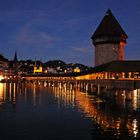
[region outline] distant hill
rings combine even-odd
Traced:
[[[52,60],[50,61],[49,61],[45,63],[44,62],[44,66],[49,67],[53,67],[51,68],[58,67],[63,67],[67,64],[63,61],[61,60]]]

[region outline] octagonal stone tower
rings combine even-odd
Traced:
[[[108,10],[105,15],[98,27],[94,33],[91,38],[95,47],[95,66],[97,66],[111,61],[120,60],[124,61],[124,47],[126,44],[126,40],[128,36],[126,34],[116,19],[113,15],[111,11],[112,10]]]

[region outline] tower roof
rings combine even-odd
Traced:
[[[91,38],[94,39],[94,38],[107,35],[108,36],[122,36],[126,39],[128,37],[127,35],[122,28],[117,20],[112,13],[111,10],[108,10],[105,15],[98,27],[94,33]]]

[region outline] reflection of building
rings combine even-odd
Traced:
[[[116,19],[113,15],[109,9],[106,13],[106,14],[98,27],[92,36],[93,43],[95,46],[95,66],[97,66],[111,61],[120,60],[124,60],[124,47],[126,43],[127,36]]]

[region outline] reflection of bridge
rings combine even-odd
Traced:
[[[82,109],[84,113],[99,125],[102,130],[105,131],[102,133],[107,133],[111,130],[114,134],[115,139],[116,138],[118,138],[122,135],[124,127],[128,129],[128,132],[127,132],[129,136],[137,136],[138,131],[137,124],[138,123],[136,119],[133,120],[129,119],[127,121],[126,116],[129,114],[120,114],[120,116],[118,117],[114,116],[114,114],[112,112],[111,108],[109,108],[109,106],[103,108],[100,107],[101,103],[97,101],[97,102],[93,100],[93,101],[87,97],[78,93],[77,95],[76,93],[78,100],[78,106],[81,107],[81,111]],[[110,111],[111,109],[111,113]]]
[[[57,87],[52,86],[45,88],[46,87],[36,85],[36,83],[30,84],[21,84],[12,83],[4,84],[0,83],[0,92],[1,90],[0,99],[0,103],[6,103],[7,101],[11,102],[14,108],[16,104],[21,102],[21,101],[26,103],[30,101],[31,104],[36,105],[42,102],[42,94],[44,94],[44,89],[47,89],[50,93],[54,94],[54,97],[57,98],[58,107],[62,105],[72,108],[76,106],[78,107],[78,110],[86,115],[86,117],[90,117],[94,122],[95,123],[97,123],[104,133],[108,133],[109,131],[113,132],[115,138],[119,138],[124,133],[123,130],[127,127],[126,132],[129,136],[136,137],[139,133],[138,123],[139,120],[133,116],[133,118],[127,118],[127,114],[123,113],[119,113],[123,110],[124,112],[124,109],[120,109],[118,110],[119,112],[117,116],[113,112],[110,104],[106,106],[104,101],[96,98],[93,96],[88,96],[88,94],[83,94],[83,92],[78,91],[71,87],[65,84],[65,85]],[[121,104],[120,106],[123,108]],[[46,90],[45,93],[46,95]],[[131,114],[132,116],[132,111]]]
[[[132,78],[128,78],[110,79],[96,79],[88,76],[88,78],[87,79],[87,75],[83,76],[76,76],[69,75],[71,76],[61,75],[23,75],[22,78],[23,79],[27,82],[35,83],[40,84],[56,86],[62,86],[64,85],[74,87],[82,90],[83,91],[87,92],[100,94],[102,91],[106,92],[106,90],[115,89],[124,89],[130,91],[135,90],[133,89],[138,89],[140,86],[140,80]],[[127,92],[126,97],[127,100],[131,100],[131,92]]]
[[[124,109],[121,104],[119,108],[123,108],[122,110],[120,109],[117,117],[113,112],[112,114],[112,108],[111,110],[110,105],[104,106],[103,109],[101,104],[104,104],[104,101],[96,98],[97,97],[91,96],[86,96],[89,94],[83,94],[82,92],[72,89],[64,87],[54,87],[53,86],[52,91],[57,99],[58,103],[58,107],[61,101],[62,102],[64,106],[68,106],[72,108],[77,105],[79,111],[84,113],[86,116],[87,117],[91,118],[94,122],[98,124],[101,129],[102,129],[103,133],[107,133],[111,130],[112,133],[114,138],[119,138],[124,132],[122,131],[126,128],[127,128],[127,132],[129,136],[136,137],[138,133],[138,120],[136,119],[126,119],[126,116],[129,115],[124,113],[120,114],[119,113],[123,110],[124,112]]]

